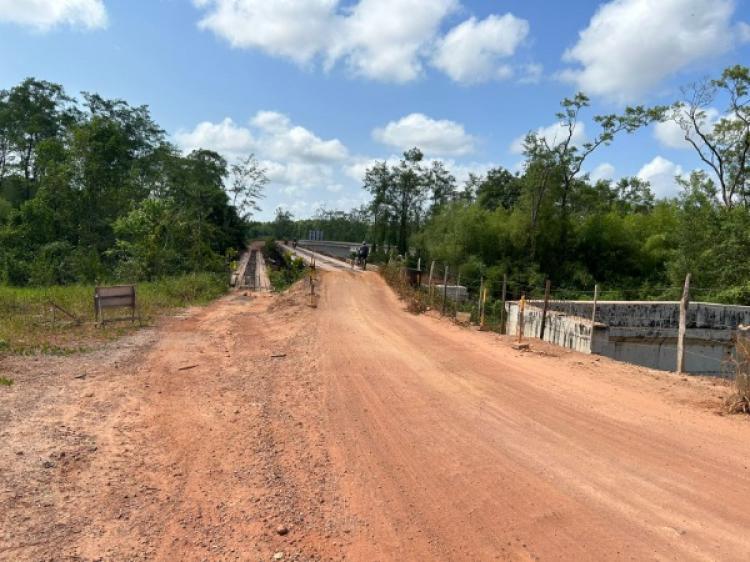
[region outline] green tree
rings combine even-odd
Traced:
[[[512,208],[516,205],[521,193],[521,185],[518,177],[502,167],[498,167],[489,170],[484,179],[478,184],[476,197],[479,205],[483,208],[491,211],[501,207],[507,210]]]
[[[750,169],[747,164],[750,153],[750,68],[738,64],[724,70],[719,79],[695,83],[683,89],[685,100],[679,101],[667,110],[662,110],[662,119],[675,121],[683,131],[685,140],[691,145],[704,165],[712,172],[718,187],[718,194],[724,206],[731,209],[738,202],[750,208]],[[721,96],[727,100],[727,105],[721,117],[715,121],[709,118],[709,113]]]

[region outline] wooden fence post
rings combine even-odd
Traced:
[[[525,319],[525,307],[526,301],[525,294],[522,294],[519,304],[518,332],[518,343],[520,344],[523,339]]]
[[[433,259],[430,269],[428,285],[428,291],[429,295],[430,303],[432,306],[433,290],[433,277],[435,266],[435,262]]]
[[[684,343],[686,331],[687,317],[687,312],[689,304],[689,299],[690,281],[691,275],[688,273],[685,280],[682,298],[680,302],[679,315],[679,322],[677,346],[676,371],[679,375],[684,372],[684,358],[685,352]]]
[[[481,310],[482,296],[484,281],[483,282],[483,277],[480,277],[480,285],[478,295],[478,306],[477,310],[478,314],[477,313],[478,319],[481,317]]]
[[[456,312],[458,312],[458,303],[459,291],[461,276],[460,271],[458,274],[455,291],[454,292],[454,301],[456,304]]]
[[[599,285],[595,284],[593,304],[592,311],[591,322],[592,336],[593,338],[593,332],[596,321],[596,316],[598,299],[599,291]]]
[[[481,298],[480,315],[480,330],[484,330],[485,320],[485,313],[487,293],[488,289],[484,286],[483,291]]]
[[[545,289],[543,310],[543,314],[541,322],[540,333],[540,339],[544,340],[546,325],[546,320],[548,309],[550,293],[551,281],[548,279],[545,284]]]
[[[446,311],[447,293],[447,289],[448,275],[449,269],[447,265],[445,267],[444,273],[443,296],[442,309],[442,313],[444,316]]]
[[[504,273],[501,297],[500,327],[500,334],[506,334],[506,330],[507,316],[506,311],[507,289],[507,275]]]

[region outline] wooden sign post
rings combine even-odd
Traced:
[[[100,287],[95,287],[94,302],[96,320],[99,325],[103,325],[108,321],[113,321],[129,319],[134,322],[136,318],[137,305],[136,298],[136,289],[134,285],[120,285],[122,286]],[[131,308],[131,314],[129,318],[114,318],[104,319],[104,311],[106,308]]]

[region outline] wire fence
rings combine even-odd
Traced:
[[[682,361],[665,369],[713,375],[736,381],[738,370],[737,334],[742,318],[750,325],[750,309],[737,307],[735,315],[723,314],[724,305],[706,302],[723,289],[708,287],[690,287],[686,294],[686,286],[656,286],[640,289],[599,286],[580,289],[552,287],[549,282],[542,285],[527,285],[511,281],[510,275],[501,281],[462,277],[455,267],[435,261],[427,266],[410,269],[395,261],[384,269],[384,274],[406,298],[409,308],[415,312],[431,310],[460,321],[481,325],[484,329],[504,334],[512,326],[515,337],[519,334],[519,301],[523,299],[527,307],[524,319],[531,313],[535,320],[536,337],[540,336],[538,318],[543,317],[541,324],[548,329],[550,319],[566,318],[581,329],[565,342],[588,340],[589,350],[593,347],[595,324],[608,331],[613,327],[627,333],[618,340],[621,347],[629,347],[632,355],[638,355],[632,350],[643,349],[643,356],[657,357],[661,369],[674,355],[682,356]],[[690,308],[687,301],[683,310],[679,302],[684,298],[702,305],[703,311],[715,308],[717,312],[701,325],[696,322],[696,306]],[[623,310],[623,306],[631,307],[631,311]],[[687,327],[692,330],[686,338]],[[633,322],[640,312],[642,317]]]

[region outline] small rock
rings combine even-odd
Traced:
[[[275,561],[276,560],[282,560],[284,557],[284,553],[282,552],[276,552],[273,557]]]
[[[284,536],[288,534],[289,530],[286,526],[282,525],[278,525],[276,529],[276,533],[281,536]]]
[[[55,467],[55,463],[51,461],[48,460],[43,462],[42,466],[46,469],[54,468]]]

